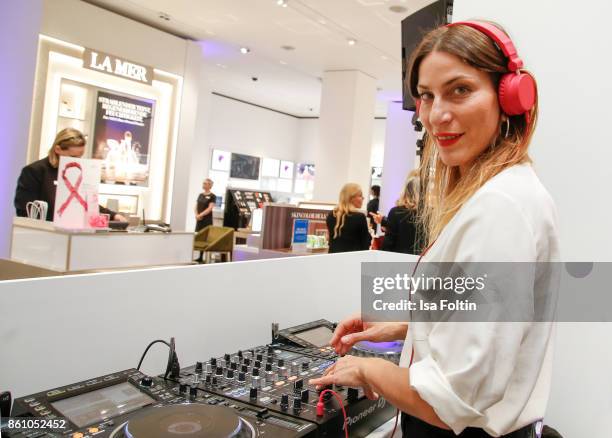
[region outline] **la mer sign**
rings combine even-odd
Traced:
[[[86,48],[83,54],[83,66],[89,69],[98,71],[120,77],[151,85],[153,69],[150,67],[144,66],[101,52]]]

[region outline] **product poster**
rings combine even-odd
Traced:
[[[150,157],[150,137],[154,104],[154,100],[131,98],[102,91],[98,91],[96,102],[96,109],[94,133],[94,145],[93,158],[102,159],[101,181],[107,183],[119,183],[132,185],[147,186],[148,182]]]
[[[61,155],[58,168],[58,174],[54,212],[54,225],[62,228],[75,229],[91,228],[89,221],[89,217],[95,217],[99,216],[98,203],[98,189],[100,178],[100,160],[84,159],[62,156]]]

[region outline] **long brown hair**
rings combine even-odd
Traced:
[[[413,210],[417,209],[419,202],[419,194],[420,190],[419,177],[418,170],[413,170],[409,175],[397,201],[396,206],[405,208]]]
[[[52,167],[58,168],[59,162],[59,158],[55,150],[55,146],[58,145],[63,151],[74,146],[85,146],[86,142],[84,135],[79,130],[72,128],[65,128],[57,133],[53,143],[48,152],[48,159]]]
[[[459,168],[446,166],[439,157],[434,143],[430,135],[426,135],[424,150],[419,171],[425,199],[420,203],[421,211],[419,215],[427,234],[426,240],[430,245],[469,198],[490,179],[505,169],[518,164],[531,162],[527,150],[536,125],[538,113],[537,94],[536,89],[536,103],[527,115],[509,116],[503,114],[498,134],[489,147],[477,158],[462,176],[459,172]],[[457,25],[449,27],[440,27],[426,34],[411,56],[408,67],[408,87],[413,97],[418,99],[419,68],[423,59],[433,52],[444,52],[456,56],[471,66],[489,74],[496,88],[503,74],[508,73],[506,57],[489,37],[477,30],[465,25]],[[497,23],[491,23],[503,30]]]
[[[337,238],[340,234],[345,222],[346,215],[358,210],[352,205],[351,200],[360,193],[362,194],[362,189],[357,183],[348,183],[343,186],[339,195],[339,200],[338,205],[333,209],[333,214],[336,219],[336,223],[334,230],[333,238]]]

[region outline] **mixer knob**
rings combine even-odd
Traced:
[[[279,359],[278,362],[278,367],[283,367],[284,365],[284,361],[283,359]]]
[[[218,376],[221,376],[223,374],[223,370],[222,367],[217,366],[215,374]]]
[[[309,399],[309,390],[307,389],[305,389],[301,391],[301,400],[303,403],[307,403]]]
[[[253,367],[256,368],[261,368],[261,362],[262,361],[258,360],[256,362],[255,360]]]
[[[229,379],[233,379],[234,377],[234,370],[230,369],[227,369],[226,372],[226,378]]]
[[[231,362],[230,365],[231,370],[237,370],[237,363],[235,362]]]
[[[287,394],[282,394],[281,397],[280,407],[283,411],[284,410],[288,409],[289,405],[289,395]]]
[[[278,372],[279,376],[283,377],[287,377],[288,375],[288,371],[286,367],[282,366],[278,368]]]
[[[274,361],[274,359],[272,355],[268,356],[266,358],[266,363],[273,363]]]
[[[256,356],[256,360],[258,361],[262,361],[263,359],[263,355],[260,353],[259,352]]]
[[[297,362],[291,362],[290,366],[291,372],[291,373],[295,375],[296,374],[299,372],[299,363]]]
[[[145,387],[150,387],[153,385],[153,381],[152,377],[148,376],[144,376],[140,381],[140,384]]]
[[[207,373],[205,377],[205,382],[206,384],[210,384],[212,380],[211,375]]]
[[[265,371],[267,372],[272,370],[272,365],[271,363],[267,363],[265,367]]]
[[[255,388],[261,388],[262,384],[262,380],[260,376],[253,376],[251,380],[251,386]]]
[[[358,399],[358,389],[354,388],[348,388],[347,393],[347,400],[350,402],[357,401]]]
[[[295,396],[293,400],[293,407],[294,411],[302,410],[301,409],[301,399],[299,396]]]
[[[181,394],[185,394],[187,391],[187,385],[183,383],[182,382],[179,386],[179,393]]]
[[[245,373],[249,372],[248,371],[248,366],[246,365],[242,365],[240,370]]]
[[[207,363],[205,368],[205,372],[209,374],[212,373],[212,365],[211,363]]]
[[[230,359],[230,355],[229,353],[225,353],[224,355],[224,359],[227,363]]]
[[[268,345],[267,347],[267,351],[268,355],[272,355],[274,353],[274,349],[272,345]]]
[[[189,394],[191,398],[195,398],[197,395],[197,387],[193,386],[191,386],[189,390]]]
[[[294,392],[298,393],[302,390],[303,386],[303,380],[301,379],[294,381]]]
[[[270,371],[266,371],[265,375],[265,379],[267,383],[272,383],[276,381],[276,375],[274,372]]]
[[[243,356],[243,352],[240,350],[239,349],[237,354],[239,358],[242,358]]]
[[[252,399],[257,399],[258,390],[257,387],[251,387],[249,393],[249,398]]]
[[[251,362],[252,361],[248,358],[246,356],[243,360],[243,364],[247,366],[249,366]]]
[[[238,381],[241,382],[245,382],[246,378],[245,372],[239,372],[238,375]]]
[[[202,373],[203,367],[203,366],[202,362],[196,362],[195,371],[195,373]]]
[[[213,356],[210,360],[210,363],[212,367],[216,367],[217,363],[217,359],[214,357]]]
[[[302,363],[302,369],[303,371],[307,371],[309,368],[309,363],[310,362],[306,361]]]
[[[259,368],[253,368],[252,371],[252,376],[259,376],[260,372]]]
[[[215,376],[213,376],[212,379],[212,385],[215,386],[218,384],[218,378]]]

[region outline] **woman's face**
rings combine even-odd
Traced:
[[[351,206],[352,204],[355,208],[359,209],[362,207],[363,201],[363,195],[361,191],[360,191],[350,199]]]
[[[55,145],[54,148],[55,151],[58,156],[64,156],[76,158],[81,158],[85,151],[85,144],[78,146],[71,146],[63,150],[59,145]]]
[[[496,89],[488,73],[472,67],[456,56],[443,52],[432,52],[423,59],[419,68],[419,80],[417,86],[421,101],[419,116],[429,135],[433,138],[442,161],[448,166],[458,166],[462,174],[493,141],[498,132],[501,114]]]
[[[212,183],[208,180],[205,180],[203,183],[202,187],[206,192],[210,191],[212,187]]]

